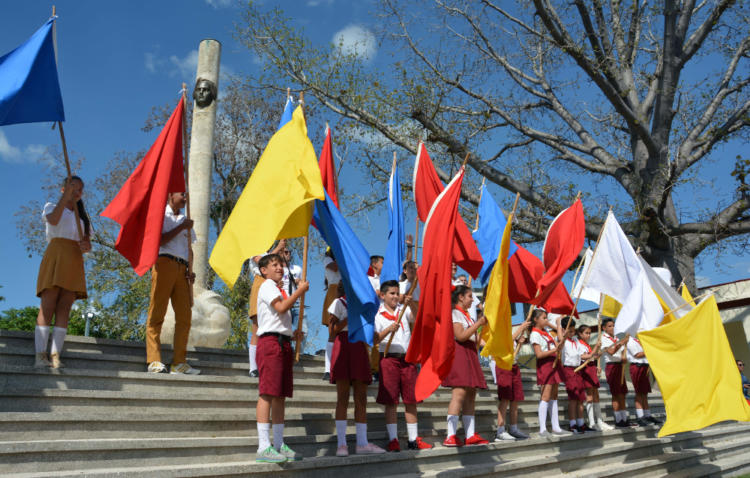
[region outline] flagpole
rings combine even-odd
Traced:
[[[625,384],[625,367],[628,362],[627,359],[627,345],[625,345],[621,354],[621,384]],[[630,335],[630,334],[626,334],[625,339],[629,341]]]
[[[664,316],[666,316],[675,312],[687,306],[692,305],[688,301],[664,314]],[[699,299],[701,299],[713,293],[713,290],[709,290],[703,294],[693,298],[692,302],[693,302],[697,305],[699,301]]]
[[[599,308],[597,314],[598,323],[597,330],[597,344],[594,348],[601,345],[601,327],[602,323],[601,310],[604,299],[604,294],[600,293]],[[578,367],[574,370],[576,373],[583,369],[593,358],[593,355],[587,359]],[[597,377],[599,374],[599,365],[597,362]]]
[[[304,291],[300,297],[299,306],[299,316],[297,330],[297,337],[295,345],[295,363],[299,362],[301,350],[301,342],[302,326],[304,318],[304,312],[305,294]],[[303,253],[303,261],[302,280],[303,282],[307,280],[308,259],[309,243],[309,224],[304,238]],[[304,91],[300,91],[299,101],[301,108],[304,103]],[[287,94],[290,95],[290,88],[287,89]]]
[[[406,301],[398,317],[396,324],[396,330],[400,327],[403,316],[408,306]],[[384,351],[384,355],[385,357],[388,353],[396,331],[392,331],[390,335]],[[407,295],[411,300],[412,295],[418,283],[418,277],[416,277],[410,288]]]
[[[183,106],[182,129],[183,163],[185,186],[186,192],[185,196],[186,200],[186,220],[190,220],[191,216],[190,209],[190,197],[188,189],[189,181],[188,149],[187,140],[187,104],[186,95],[187,87],[186,83],[182,83],[182,98]],[[194,303],[194,294],[193,283],[191,279],[193,275],[193,265],[192,236],[192,228],[187,231],[188,261],[188,273],[189,301],[191,308]]]
[[[414,256],[414,260],[415,264],[419,264],[419,227],[420,219],[419,221],[419,216],[417,213],[415,220],[415,241]]]

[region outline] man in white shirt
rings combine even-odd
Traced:
[[[195,236],[192,230],[193,222],[180,212],[186,203],[187,197],[183,192],[169,193],[164,219],[158,258],[152,269],[150,302],[146,327],[146,344],[148,371],[152,373],[163,373],[167,367],[161,362],[160,344],[160,336],[165,313],[170,300],[175,314],[175,328],[173,344],[174,352],[170,370],[170,374],[199,374],[200,370],[190,367],[186,362],[186,351],[191,323],[191,289],[195,274],[189,275],[188,262],[191,251],[188,241],[195,242]]]

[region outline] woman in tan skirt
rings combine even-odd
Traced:
[[[41,300],[35,333],[35,367],[48,367],[59,368],[63,366],[59,360],[67,330],[70,310],[75,299],[87,299],[83,260],[82,254],[91,250],[90,235],[90,221],[81,199],[84,185],[80,177],[74,176],[66,180],[59,203],[46,202],[42,216],[44,220],[48,244],[40,266],[37,284],[37,295]],[[83,237],[80,237],[75,219],[74,206],[78,212]],[[53,316],[55,323],[52,333],[52,342],[49,355],[47,348]]]

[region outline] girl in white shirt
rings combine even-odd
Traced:
[[[65,181],[60,200],[56,203],[46,203],[42,215],[44,220],[48,245],[41,263],[37,283],[37,295],[41,300],[35,333],[35,367],[61,368],[60,356],[67,331],[70,310],[75,299],[87,299],[84,267],[82,254],[91,250],[90,235],[90,221],[81,199],[84,183],[79,177],[73,176]],[[47,353],[47,344],[50,334],[50,326],[54,317],[55,323],[49,355]],[[80,224],[76,225],[74,207],[78,212]]]
[[[550,325],[547,316],[547,312],[542,309],[535,309],[532,314],[531,321],[533,327],[530,336],[530,340],[536,356],[537,382],[541,389],[541,399],[539,405],[538,414],[541,437],[549,437],[551,433],[546,430],[546,418],[549,411],[553,435],[565,435],[570,434],[561,429],[559,424],[558,395],[558,386],[563,380],[560,364],[554,365],[557,352],[558,343],[545,329]]]

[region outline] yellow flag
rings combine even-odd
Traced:
[[[671,309],[661,296],[655,292],[655,294],[660,304],[662,309],[665,314],[660,324],[660,325],[664,325],[672,322],[677,319],[673,313],[669,313]]]
[[[601,315],[612,318],[616,318],[618,315],[623,305],[613,298],[609,296],[605,295],[601,308]]]
[[[501,242],[499,255],[490,275],[485,302],[485,313],[488,323],[481,334],[486,344],[480,355],[487,357],[492,356],[495,360],[497,367],[507,370],[512,370],[514,350],[512,336],[511,317],[511,306],[508,293],[509,275],[508,257],[510,245],[512,214],[506,222]]]
[[[667,420],[659,432],[659,437],[703,428],[712,424],[726,420],[750,421],[750,407],[743,396],[741,378],[722,324],[715,298],[711,296],[679,320],[638,334],[640,340],[662,393],[665,404]]]
[[[681,286],[680,293],[683,299],[694,307],[696,305],[693,299],[693,298],[684,282],[683,282]]]
[[[302,109],[298,106],[294,112],[291,120],[273,135],[217,239],[208,262],[223,281],[231,288],[239,275],[243,264],[247,259],[266,252],[276,239],[306,236],[312,218],[314,199],[324,200],[322,180],[314,149],[309,139]]]

